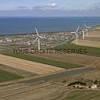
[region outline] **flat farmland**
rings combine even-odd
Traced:
[[[100,90],[75,90],[67,94],[67,97],[64,99],[62,100],[100,100]]]
[[[78,41],[74,40],[72,43],[77,45],[84,46],[93,47],[100,48],[100,41],[96,41],[84,40],[76,40]]]
[[[100,42],[100,37],[86,37],[85,40],[94,41]]]
[[[55,59],[57,61],[62,61],[62,62],[75,64],[85,66],[95,67],[100,68],[100,57],[91,56],[79,54],[73,54],[75,53],[71,54],[38,54],[34,56],[36,56],[46,58],[53,59],[51,60]]]
[[[0,82],[11,81],[11,80],[15,80],[23,78],[23,77],[17,74],[10,72],[0,69]],[[3,65],[0,65],[1,66],[3,67]]]
[[[88,36],[87,37],[86,35],[84,40],[80,39],[76,40],[78,41],[75,40],[71,43],[73,43],[77,45],[86,46],[91,47],[95,47],[100,48],[100,31],[95,31],[97,30],[93,31],[90,31]]]
[[[39,63],[34,62],[30,61],[29,61],[22,59],[17,58],[4,55],[0,54],[0,64],[3,64],[7,66],[11,66],[10,67],[22,70],[29,71],[29,72],[41,75],[49,74],[61,71],[64,71],[65,69],[53,66]]]
[[[85,37],[99,37],[100,39],[100,30],[96,31],[97,30],[93,31],[90,31],[88,36]]]

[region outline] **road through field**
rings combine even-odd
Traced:
[[[24,70],[34,73],[41,75],[50,74],[57,72],[64,71],[65,69],[53,66],[39,63],[34,62],[25,60],[23,59],[21,59],[13,57],[0,54],[0,64],[6,65],[13,68]]]
[[[23,80],[19,82],[17,82],[14,84],[10,84],[2,87],[1,85],[0,90],[0,100],[40,100],[42,99],[40,98],[45,98],[41,100],[61,100],[63,100],[59,98],[62,97],[64,93],[70,92],[69,91],[64,84],[60,83],[60,84],[55,83],[56,81],[53,82],[53,80],[56,80],[63,79],[65,76],[66,78],[71,77],[77,75],[81,75],[81,74],[93,71],[95,69],[88,67],[83,67],[85,68],[80,68],[76,69],[68,70],[64,72],[57,73],[50,75],[39,77],[39,78]],[[56,98],[58,99],[55,99]]]

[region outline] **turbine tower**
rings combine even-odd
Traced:
[[[83,41],[85,38],[85,32],[86,31],[82,30],[82,35]]]
[[[41,39],[45,39],[45,37],[40,36],[38,31],[36,27],[35,28],[36,34],[36,38],[33,42],[33,45],[36,41],[37,43],[37,48],[39,52],[41,49],[41,45],[40,41]]]

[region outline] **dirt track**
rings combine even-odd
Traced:
[[[64,71],[66,69],[56,67],[54,66],[43,64],[34,62],[21,59],[8,56],[7,56],[0,54],[0,64],[6,65],[10,67],[12,67],[18,69],[24,70],[34,73],[42,75],[49,74],[61,71]]]

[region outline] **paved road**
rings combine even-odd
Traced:
[[[60,79],[67,77],[72,77],[73,76],[82,74],[88,72],[95,70],[94,68],[89,67],[85,67],[83,68],[68,70],[66,70],[66,71],[53,74],[45,76],[43,76],[35,78],[34,77],[32,78],[19,81],[15,82],[15,84],[20,83],[29,84],[27,85],[32,85],[44,83],[50,81]],[[13,84],[14,83],[10,83],[6,84],[1,84],[0,86],[5,86]]]
[[[57,79],[61,79],[65,77],[69,77],[82,74],[83,73],[89,72],[95,70],[94,68],[87,67],[83,67],[85,68],[81,68],[72,70],[67,70],[63,72],[57,73],[51,75],[40,77],[35,79],[31,79],[20,82],[23,83],[25,83],[32,84],[40,82],[38,83],[42,82],[45,82]]]

